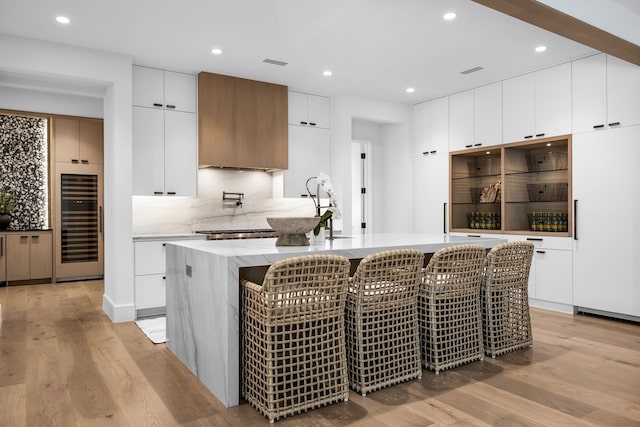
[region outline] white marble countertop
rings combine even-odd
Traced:
[[[213,241],[180,241],[171,243],[181,246],[228,258],[237,266],[244,267],[269,265],[278,260],[295,256],[323,253],[327,253],[345,256],[351,259],[357,259],[379,250],[387,250],[403,248],[412,248],[421,250],[425,253],[433,253],[438,249],[456,244],[466,244],[470,243],[479,244],[489,248],[507,240],[497,238],[421,234],[413,233],[379,233],[377,234],[365,234],[351,237],[343,236],[338,237],[333,240],[327,240],[322,244],[312,244],[308,246],[275,246],[275,238],[248,239]]]

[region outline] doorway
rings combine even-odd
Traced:
[[[351,233],[354,235],[361,233],[368,233],[371,229],[373,218],[371,206],[371,190],[370,186],[371,180],[370,172],[371,152],[371,141],[361,140],[352,140],[352,163],[351,171],[352,217],[351,221],[352,227]]]

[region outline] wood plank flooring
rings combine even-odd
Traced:
[[[155,345],[131,322],[113,324],[101,310],[103,281],[5,287],[0,288],[3,321],[0,328],[0,427],[41,426],[254,426],[269,425],[268,421],[247,404],[228,409],[223,407],[162,344]],[[534,347],[436,374],[425,370],[421,381],[412,381],[375,392],[364,398],[353,391],[349,400],[277,421],[280,426],[356,426],[379,427],[477,425],[482,426],[640,426],[640,324],[579,315],[573,316],[532,308]]]

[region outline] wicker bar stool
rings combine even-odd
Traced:
[[[350,263],[346,257],[330,255],[310,255],[281,260],[270,266],[261,285],[246,281],[242,281],[242,323],[243,327],[242,346],[242,390],[245,398],[272,422],[282,417],[334,402],[348,400],[348,382],[344,322],[344,315]]]
[[[486,353],[494,357],[512,351],[531,346],[533,342],[528,301],[528,281],[534,247],[531,242],[507,242],[499,245],[491,249],[487,255],[487,265],[484,276],[481,291],[482,302],[483,338]]]
[[[417,293],[424,257],[422,251],[402,249],[381,252],[370,255],[361,260],[350,283],[346,308],[346,326],[349,381],[352,388],[364,396],[369,392],[404,381],[421,377],[419,333],[417,317]]]
[[[480,288],[484,266],[486,261],[485,250],[482,246],[465,244],[453,246],[436,251],[425,269],[418,297],[420,332],[422,341],[422,361],[425,368],[434,370],[437,375],[441,370],[478,360],[483,360],[484,355],[482,335]]]

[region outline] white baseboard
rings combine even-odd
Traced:
[[[121,305],[114,304],[106,294],[103,294],[103,311],[108,315],[112,322],[116,323],[130,321],[134,321],[136,318],[135,306],[133,303],[129,304],[119,304]]]

